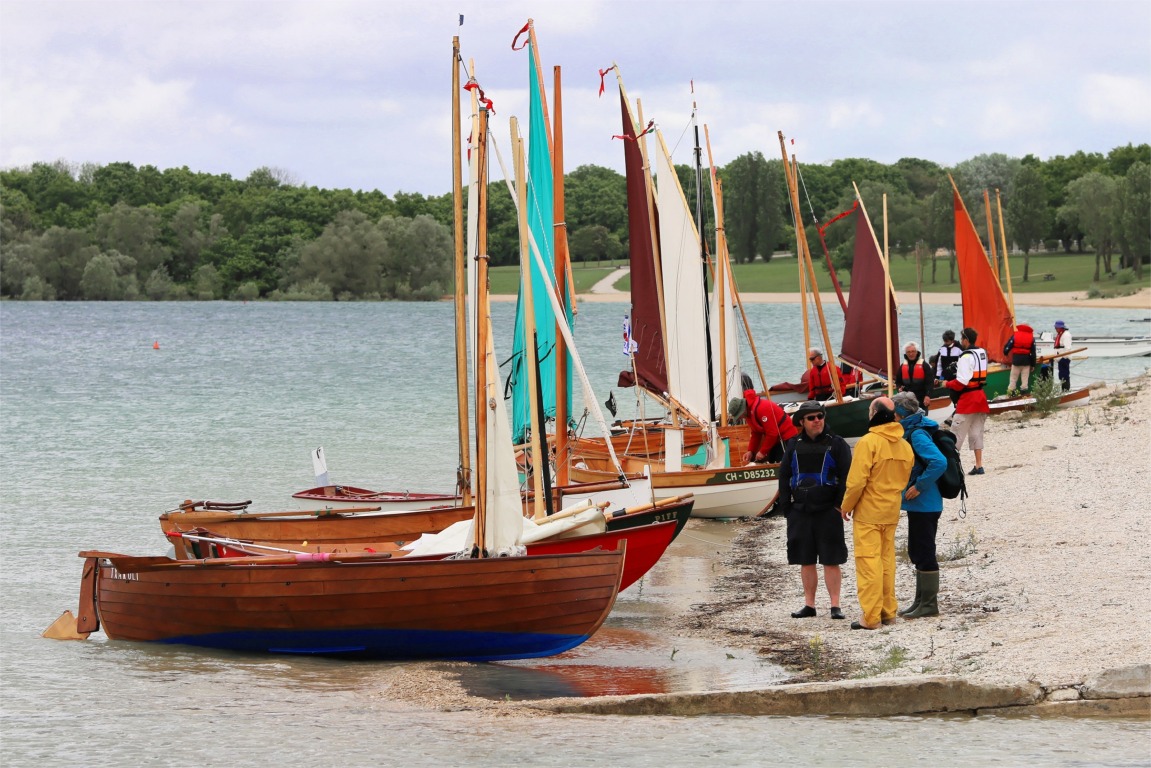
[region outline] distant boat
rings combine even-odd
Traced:
[[[1084,349],[1072,357],[1096,358],[1151,357],[1151,335],[1131,336],[1084,336],[1074,335],[1074,347]],[[1054,348],[1054,338],[1050,332],[1043,332],[1036,340],[1037,354],[1041,356],[1053,354]]]
[[[1033,410],[1037,403],[1037,398],[1031,395],[1027,395],[1020,397],[1010,398],[1003,396],[989,401],[990,415],[994,416],[1009,411],[1028,411]],[[1063,393],[1059,396],[1058,408],[1087,405],[1090,401],[1090,388],[1084,387]]]

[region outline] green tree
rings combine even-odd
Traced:
[[[380,296],[384,260],[388,253],[389,245],[382,230],[360,211],[342,211],[316,240],[302,246],[293,276],[295,283],[302,284],[315,280],[328,286],[336,297],[359,298],[371,295]]]
[[[77,300],[82,298],[80,284],[86,264],[100,249],[92,245],[86,232],[54,226],[49,228],[33,245],[32,256],[38,277],[53,288],[54,296],[62,300]]]
[[[1127,266],[1133,268],[1138,278],[1142,279],[1142,265],[1145,260],[1151,259],[1151,163],[1138,161],[1129,166],[1121,185],[1123,201],[1119,227]]]
[[[736,262],[750,263],[761,255],[765,262],[770,260],[775,247],[783,238],[783,225],[782,210],[784,187],[781,164],[771,165],[759,151],[739,156],[723,168],[720,177],[723,183],[725,218],[724,224],[729,253]]]
[[[1007,227],[1014,242],[1023,249],[1024,255],[1023,281],[1028,283],[1030,253],[1035,244],[1041,242],[1050,227],[1051,216],[1047,204],[1048,197],[1044,183],[1044,179],[1038,168],[1031,164],[1023,164],[1020,168],[1015,178],[1009,195],[1005,214]]]
[[[114,251],[101,252],[94,255],[85,266],[80,286],[83,299],[99,301],[115,301],[136,298],[137,290],[134,259]]]
[[[1092,244],[1096,254],[1094,280],[1100,280],[1100,260],[1106,273],[1111,274],[1111,257],[1118,231],[1118,193],[1115,178],[1093,171],[1073,181],[1068,187],[1067,201],[1059,211],[1058,216],[1065,221],[1071,222],[1084,233],[1086,240]]]
[[[145,279],[157,267],[166,262],[168,254],[159,241],[161,225],[161,215],[152,207],[136,208],[124,203],[117,203],[107,212],[97,217],[95,228],[95,237],[98,244],[106,251],[114,250],[133,258],[139,276]]]
[[[626,256],[626,248],[619,240],[618,236],[603,225],[582,226],[573,232],[569,241],[569,247],[571,255],[573,261],[586,262],[594,261],[598,262],[605,261],[613,263]]]

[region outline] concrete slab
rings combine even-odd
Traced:
[[[911,679],[847,681],[779,686],[754,691],[682,693],[598,698],[593,700],[540,703],[541,707],[557,712],[636,715],[707,715],[726,714],[795,716],[806,715],[886,716],[969,711],[1033,705],[1043,700],[1044,693],[1041,687],[1032,683],[1009,685],[976,685],[957,677],[941,677]]]

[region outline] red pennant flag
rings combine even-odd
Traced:
[[[516,44],[522,34],[527,33],[532,22],[528,21],[516,35],[512,43],[512,49],[513,51],[521,49],[527,45],[528,41],[525,41],[524,44],[518,47]]]
[[[605,82],[604,82],[606,74],[612,71],[615,67],[613,66],[608,68],[599,70],[599,74],[601,81],[598,95],[601,96],[603,95],[605,88]]]
[[[654,124],[654,119],[651,119],[643,131],[637,134],[634,138],[626,135],[613,135],[612,139],[635,140],[653,131],[655,127]]]

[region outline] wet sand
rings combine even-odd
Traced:
[[[786,522],[780,518],[736,521],[731,544],[715,551],[714,569],[695,584],[696,596],[667,616],[651,617],[640,624],[649,635],[686,636],[753,655],[785,669],[784,683],[863,680],[926,681],[943,674],[984,686],[1025,683],[1041,686],[1049,701],[1074,698],[1085,682],[1107,670],[1151,663],[1151,620],[1144,597],[1151,586],[1151,519],[1146,515],[1151,492],[1151,376],[1093,390],[1091,404],[1041,418],[1015,413],[991,419],[986,432],[985,475],[968,478],[970,494],[962,511],[958,501],[946,500],[937,540],[941,565],[940,616],[896,622],[875,631],[850,631],[850,622],[859,617],[853,561],[844,565],[842,604],[847,620],[832,620],[821,580],[815,619],[794,620],[789,614],[804,603],[798,568],[786,564]],[[529,702],[493,701],[470,695],[460,680],[466,665],[414,665],[406,668],[383,695],[431,708],[485,710],[504,715],[545,716]],[[897,595],[904,606],[914,594],[914,569],[906,558],[906,515],[898,531]]]

